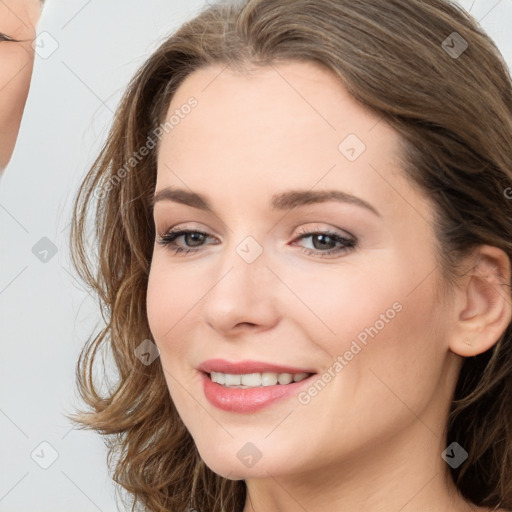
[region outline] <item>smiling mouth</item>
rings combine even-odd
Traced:
[[[216,408],[232,413],[243,413],[248,414],[255,413],[282,400],[290,399],[304,387],[311,384],[317,373],[305,369],[279,366],[266,363],[253,362],[239,364],[246,373],[241,374],[242,368],[236,368],[236,364],[228,363],[206,363],[199,369],[205,398]],[[214,370],[215,367],[226,370],[223,372]],[[278,371],[259,371],[255,370],[273,369]]]
[[[211,381],[227,388],[233,388],[244,389],[273,386],[277,385],[284,386],[301,381],[315,374],[312,373],[301,372],[299,373],[292,373],[260,372],[241,374],[234,374],[213,371],[206,373]]]

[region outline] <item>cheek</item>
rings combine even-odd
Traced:
[[[406,279],[402,272],[398,271],[398,265],[391,250],[380,250],[368,255],[349,256],[337,264],[322,264],[306,263],[284,265],[279,270],[280,279],[290,288],[286,298],[283,294],[280,307],[283,315],[290,318],[308,333],[310,341],[318,340],[332,357],[349,349],[352,340],[359,336],[360,342],[371,337],[365,329],[376,325],[378,332],[389,330],[389,326],[399,314],[401,296],[400,291],[400,282]]]
[[[198,316],[202,302],[212,285],[192,264],[171,264],[163,257],[159,257],[153,259],[149,275],[146,299],[146,309],[149,327],[154,340],[160,351],[163,369],[174,374],[178,373],[183,376],[184,367],[182,362],[190,358],[191,345],[190,341],[198,330]]]
[[[2,63],[0,70],[0,113],[2,117],[2,126],[7,122],[19,122],[28,95],[33,65],[33,55],[28,54],[22,47],[15,50],[6,51],[0,48],[0,60]]]
[[[183,342],[186,337],[187,324],[195,314],[194,307],[199,307],[200,301],[207,290],[207,285],[194,269],[194,265],[182,264],[174,266],[165,261],[165,257],[158,255],[153,258],[148,280],[147,295],[146,299],[148,323],[156,344],[160,346],[163,363],[169,353],[176,355],[182,346],[188,346]]]
[[[186,360],[190,345],[187,341],[187,333],[190,333],[190,324],[186,324],[194,313],[191,309],[193,304],[197,303],[202,294],[198,293],[197,288],[199,284],[197,277],[188,282],[182,270],[169,270],[167,264],[161,264],[160,258],[154,258],[150,269],[146,298],[146,309],[149,327],[154,341],[160,352],[160,360],[171,397],[182,417],[196,417],[199,411],[194,409],[195,400],[190,400],[190,395],[184,389],[199,389],[198,382],[189,382],[190,374],[184,368],[182,361]]]
[[[293,269],[284,280],[294,283],[294,291],[308,307],[309,311],[296,300],[296,311],[288,310],[287,314],[292,316],[308,334],[308,338],[322,349],[325,354],[325,370],[329,369],[341,378],[332,379],[336,382],[332,389],[355,402],[377,403],[376,396],[387,400],[392,398],[393,391],[405,401],[421,405],[436,386],[446,352],[442,337],[443,333],[436,328],[441,312],[436,302],[434,273],[417,287],[421,275],[426,276],[431,270],[430,261],[422,266],[410,264],[390,252],[383,251],[376,257],[369,258],[364,264],[327,271],[329,275],[319,272],[314,275],[298,273],[292,282]],[[337,360],[341,364],[331,368]]]
[[[336,379],[335,394],[358,406],[357,413],[353,419],[356,423],[366,416],[369,422],[374,421],[382,425],[407,421],[413,417],[409,410],[420,412],[426,407],[439,384],[440,375],[446,353],[441,331],[437,329],[437,317],[441,313],[436,303],[432,281],[426,281],[411,293],[411,281],[405,275],[403,279],[396,278],[392,285],[382,287],[379,293],[368,294],[365,303],[356,304],[347,302],[345,321],[341,316],[337,322],[338,331],[346,333],[335,346],[331,343],[330,351],[343,357],[343,368],[340,379]]]
[[[330,457],[330,450],[351,450],[362,442],[393,435],[415,420],[415,414],[420,415],[433,399],[438,388],[445,355],[440,333],[436,332],[436,316],[438,312],[431,283],[426,281],[411,294],[411,279],[388,273],[370,293],[356,287],[346,289],[331,297],[332,304],[324,303],[323,318],[328,318],[337,335],[317,335],[312,329],[308,335],[328,353],[320,376],[327,384],[309,388],[298,399],[303,406],[293,418],[302,426],[294,433],[301,436],[306,430],[326,432],[326,437],[332,442],[325,449],[324,457]],[[344,437],[328,433],[344,431]],[[357,293],[361,300],[354,300]]]

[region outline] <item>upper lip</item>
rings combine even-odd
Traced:
[[[246,360],[235,362],[222,359],[210,359],[201,363],[197,368],[199,370],[208,373],[213,371],[222,373],[233,374],[263,373],[265,372],[298,374],[299,373],[316,373],[310,369],[307,369],[269,363],[260,361],[250,360]]]

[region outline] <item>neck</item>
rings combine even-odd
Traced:
[[[392,510],[403,512],[416,512],[426,510],[435,510],[439,512],[466,512],[487,511],[489,508],[479,508],[466,501],[458,492],[451,478],[448,465],[440,456],[447,444],[444,437],[433,432],[420,421],[415,421],[408,429],[387,440],[385,444],[369,443],[365,449],[346,457],[343,461],[327,467],[317,467],[304,474],[276,473],[266,478],[246,480],[247,498],[243,512],[268,512],[272,511],[289,512],[300,510],[311,512],[323,512],[330,509],[339,512],[359,510],[367,512],[382,512]]]

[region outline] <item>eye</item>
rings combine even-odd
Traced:
[[[347,252],[355,248],[357,244],[357,240],[352,238],[347,238],[339,234],[339,233],[328,230],[308,231],[304,230],[298,240],[303,240],[309,238],[311,238],[313,249],[303,249],[304,252],[309,255],[317,255],[321,257],[327,257]],[[331,245],[341,244],[341,247],[334,247],[326,251],[319,250],[323,247],[326,248],[326,245]]]
[[[4,41],[11,42],[20,42],[16,40],[5,34],[0,32],[0,42]]]
[[[156,242],[167,248],[175,254],[194,252],[197,252],[197,249],[183,248],[175,244],[175,240],[183,236],[185,240],[192,241],[193,247],[197,247],[196,243],[200,243],[210,236],[206,233],[195,230],[186,230],[182,229],[180,230],[170,230]]]
[[[351,250],[355,248],[357,244],[357,240],[344,237],[338,233],[327,230],[320,231],[302,231],[300,236],[293,241],[300,241],[308,238],[312,238],[313,249],[307,248],[302,249],[304,253],[315,256],[326,257],[343,253]],[[169,249],[174,254],[187,254],[193,252],[198,252],[206,239],[213,238],[207,233],[196,230],[191,230],[182,229],[178,230],[170,230],[157,240],[158,244]],[[183,247],[176,244],[176,241],[182,237],[187,246]],[[338,247],[334,247],[326,251],[326,245],[330,246],[338,244]]]

